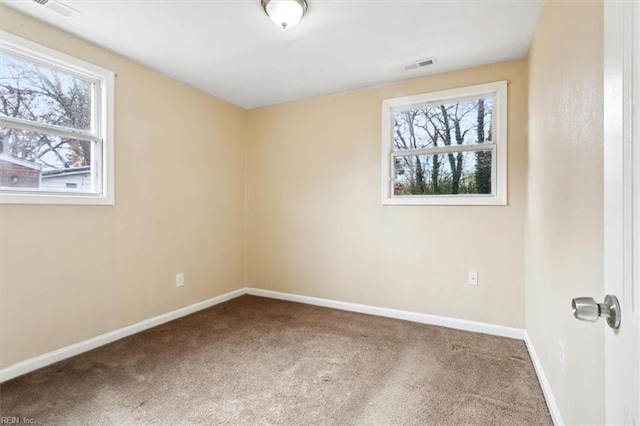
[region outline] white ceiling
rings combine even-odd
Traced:
[[[259,0],[64,0],[60,2],[80,12],[79,16],[66,18],[30,0],[0,0],[0,2],[107,48],[227,101],[248,109],[458,69],[523,57],[527,55],[544,0],[308,0],[309,10],[298,25],[285,31],[277,27],[264,14]],[[437,64],[418,70],[404,71],[402,66],[413,61],[436,56]]]

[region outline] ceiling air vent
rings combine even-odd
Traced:
[[[35,2],[63,16],[70,18],[77,16],[79,12],[57,1],[53,0],[32,0]]]
[[[413,70],[425,67],[436,63],[436,61],[435,57],[431,57],[433,58],[429,58],[420,60],[407,64],[403,65],[403,70],[408,71]]]

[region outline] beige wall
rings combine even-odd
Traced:
[[[529,58],[529,161],[526,227],[526,324],[566,424],[604,424],[604,383],[603,326],[580,322],[572,318],[570,301],[573,297],[584,296],[603,297],[603,200],[602,159],[603,124],[602,96],[603,36],[603,7],[601,2],[546,1]],[[560,371],[559,342],[563,343],[565,350],[565,372]]]
[[[116,71],[115,139],[116,201],[115,206],[72,206],[0,205],[0,259],[2,339],[1,366],[5,366],[241,287],[244,281],[244,137],[245,111],[7,8],[1,7],[0,12],[2,29]],[[177,289],[173,281],[176,272],[185,272],[185,286]]]
[[[248,257],[249,285],[260,288],[518,327],[524,327],[524,258],[523,233],[526,155],[526,63],[520,60],[405,81],[380,87],[249,111],[247,148],[248,210]],[[501,80],[509,80],[509,206],[381,206],[381,99]],[[479,272],[479,287],[467,286],[467,271]]]
[[[0,28],[116,71],[116,206],[36,206],[0,205],[1,363],[2,367],[249,284],[256,287],[524,328],[526,290],[526,324],[566,422],[573,424],[604,423],[603,353],[582,350],[592,344],[602,345],[600,327],[587,327],[572,318],[568,303],[573,296],[602,294],[602,3],[547,1],[529,58],[406,81],[390,85],[254,110],[249,113],[0,5]],[[509,79],[509,205],[466,207],[443,206],[381,206],[381,99],[494,81]],[[186,272],[186,286],[178,290],[173,283],[175,272]],[[479,271],[479,287],[467,286],[467,271]],[[565,373],[559,372],[559,341],[565,345]]]

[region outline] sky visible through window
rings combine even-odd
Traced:
[[[92,104],[95,88],[93,82],[87,81],[70,74],[28,61],[2,52],[0,56],[0,116],[22,119],[52,127],[52,131],[39,131],[23,130],[5,125],[0,128],[0,152],[21,159],[41,165],[43,170],[56,170],[91,166],[91,141],[55,135],[55,128],[63,128],[87,132],[92,131]]]
[[[438,104],[431,103],[424,106],[393,111],[394,149],[393,162],[394,196],[468,194],[491,194],[492,158],[492,149],[482,150],[477,145],[492,143],[493,97]],[[459,150],[443,153],[427,151],[446,147],[459,147]]]

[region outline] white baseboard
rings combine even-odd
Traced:
[[[196,312],[246,294],[331,308],[445,327],[462,330],[525,340],[555,424],[563,425],[562,419],[541,366],[528,335],[525,330],[497,325],[413,312],[364,305],[319,298],[245,287],[225,294],[124,327],[15,364],[0,370],[0,383],[107,344],[173,320]]]
[[[565,424],[547,378],[545,374],[540,360],[537,355],[531,339],[526,329],[524,332],[524,339],[540,384],[548,407],[553,421],[554,425],[558,426],[562,426]]]
[[[141,321],[132,325],[109,332],[53,351],[15,364],[0,370],[0,383],[47,366],[54,363],[91,350],[104,345],[154,327],[173,320],[224,302],[245,294],[246,289],[242,288],[198,303]]]
[[[246,294],[319,306],[397,319],[467,331],[499,336],[523,340],[525,331],[521,329],[492,324],[419,313],[365,305],[306,296],[302,296],[293,294],[253,288],[245,288]]]
[[[405,320],[420,323],[441,326],[461,330],[517,339],[524,341],[531,358],[553,421],[555,426],[564,426],[564,422],[548,381],[529,335],[526,330],[491,324],[439,316],[378,307],[345,302],[260,289],[246,288],[246,294],[295,302],[379,316]]]

